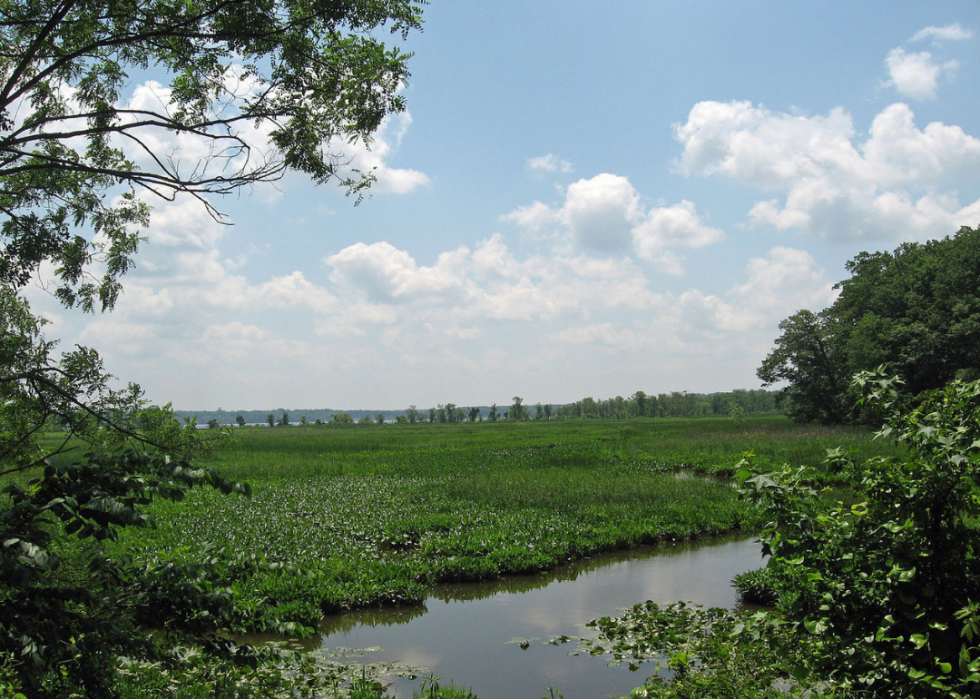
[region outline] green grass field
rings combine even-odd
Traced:
[[[190,561],[217,547],[237,555],[222,582],[255,605],[268,604],[285,617],[311,626],[325,612],[361,606],[420,603],[433,583],[484,579],[507,574],[532,573],[601,551],[758,527],[757,515],[740,502],[726,477],[747,449],[755,451],[757,464],[775,466],[785,463],[819,466],[826,449],[844,445],[864,457],[894,451],[890,444],[873,442],[867,430],[795,426],[783,417],[759,417],[737,422],[730,419],[599,421],[265,428],[236,429],[236,440],[211,459],[228,476],[253,483],[251,499],[197,490],[183,502],[154,504],[158,528],[128,531],[115,545],[139,559]],[[251,625],[246,616],[239,623],[243,630]]]

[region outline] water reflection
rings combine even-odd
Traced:
[[[708,606],[733,607],[737,600],[729,582],[734,575],[762,566],[760,548],[752,536],[718,541],[668,545],[600,555],[545,574],[509,577],[489,582],[439,586],[423,607],[357,611],[324,619],[320,629],[323,647],[382,647],[384,651],[371,655],[370,660],[393,661],[426,667],[448,683],[470,687],[482,699],[539,698],[553,685],[569,699],[623,696],[644,680],[643,670],[632,674],[624,667],[608,668],[602,658],[567,656],[571,646],[550,646],[542,642],[559,635],[584,635],[584,623],[648,599],[662,604],[684,599]],[[402,679],[391,688],[396,697],[411,697],[413,685]],[[537,639],[523,650],[517,640]]]

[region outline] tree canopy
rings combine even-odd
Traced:
[[[819,313],[803,310],[780,323],[782,333],[757,373],[765,383],[789,382],[784,391],[791,401],[790,414],[800,420],[838,423],[860,419],[848,379],[856,373],[883,365],[904,379],[905,391],[913,395],[941,387],[956,378],[972,381],[980,371],[980,292],[976,283],[980,278],[980,229],[964,227],[954,236],[922,243],[905,243],[893,252],[860,253],[846,265],[852,276],[835,286],[841,292],[833,305]]]
[[[273,2],[254,0],[149,0],[3,0],[0,11],[0,282],[19,288],[29,281],[45,260],[57,268],[59,298],[68,305],[111,307],[119,292],[119,278],[130,266],[149,213],[148,198],[172,199],[182,192],[196,197],[217,217],[221,217],[210,195],[228,194],[246,184],[277,179],[288,169],[304,171],[319,183],[335,179],[355,193],[370,185],[372,174],[349,171],[342,145],[358,139],[369,140],[386,115],[404,109],[399,90],[408,76],[407,55],[384,45],[375,35],[380,26],[403,34],[420,27],[422,0],[313,0]],[[140,98],[126,99],[123,90],[145,73],[164,73],[169,83],[147,82]],[[177,134],[189,153],[174,148],[160,153],[157,144]]]

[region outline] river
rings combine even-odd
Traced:
[[[625,666],[608,667],[606,658],[572,654],[575,643],[555,646],[544,642],[559,635],[580,636],[589,632],[583,625],[595,618],[616,615],[619,610],[647,600],[665,604],[683,599],[710,607],[734,607],[738,601],[729,581],[737,574],[762,566],[760,547],[752,535],[691,543],[673,544],[597,556],[543,575],[506,577],[498,581],[438,586],[423,607],[357,611],[325,618],[319,630],[323,648],[382,648],[367,654],[365,660],[372,662],[392,661],[425,668],[443,683],[466,687],[482,699],[541,699],[552,686],[567,699],[599,699],[624,696],[654,670],[651,664],[631,673]],[[388,691],[400,699],[412,696],[420,681],[399,678]]]

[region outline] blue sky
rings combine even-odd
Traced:
[[[98,348],[117,377],[141,383],[151,400],[184,409],[365,408],[506,403],[519,394],[530,404],[681,390],[708,392],[760,386],[754,372],[772,346],[780,320],[802,308],[825,308],[854,254],[953,234],[960,225],[980,225],[980,5],[975,1],[891,2],[625,2],[434,0],[425,10],[425,30],[400,44],[412,57],[407,112],[388,121],[371,147],[349,150],[360,167],[375,167],[379,182],[360,206],[332,187],[314,187],[298,175],[216,203],[235,225],[217,226],[195,202],[155,203],[151,226],[116,311],[102,316],[75,314],[35,291],[31,301],[51,320],[50,336]],[[133,81],[131,100],[145,99],[151,85]]]

